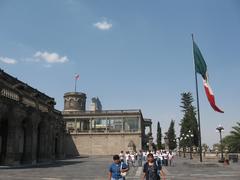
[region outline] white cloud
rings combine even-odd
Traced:
[[[11,58],[5,57],[0,57],[0,61],[6,64],[16,64],[17,62],[17,60]]]
[[[107,22],[108,21],[104,20],[103,21],[95,23],[94,26],[100,30],[108,30],[112,28],[112,24]]]
[[[46,62],[49,63],[65,63],[69,61],[68,57],[66,56],[62,56],[62,58],[59,54],[52,52],[54,53],[45,52],[47,51],[43,52],[39,51],[34,54],[35,59],[36,57],[38,61],[42,61],[41,60]]]

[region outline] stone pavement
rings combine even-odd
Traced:
[[[201,180],[204,179],[204,180],[208,179],[233,180],[240,180],[240,163],[233,163],[229,165],[225,165],[217,162],[215,161],[206,161],[202,163],[200,163],[198,159],[193,160],[181,158],[176,158],[175,165],[172,167],[166,166],[168,167],[163,167],[164,170],[167,175],[167,180],[193,180],[197,179]]]
[[[108,168],[112,161],[112,156],[99,156],[97,157],[83,157],[74,159],[58,161],[53,164],[44,164],[37,166],[30,166],[10,168],[6,167],[0,167],[0,180],[107,180]],[[240,180],[240,163],[230,164],[229,166],[225,166],[216,162],[207,162],[201,163],[197,160],[192,160],[181,158],[176,158],[175,164],[176,165],[172,167],[168,166],[163,168],[167,176],[166,177],[167,180],[203,180],[213,179],[228,180]],[[130,167],[129,173],[126,179],[129,180],[140,180],[140,176],[142,175],[142,167]]]
[[[58,161],[53,164],[43,164],[39,166],[30,166],[10,168],[6,167],[0,167],[0,180],[107,180],[108,168],[112,161],[112,156],[100,156],[98,157],[85,157],[74,159]],[[141,173],[141,167],[130,167],[130,170],[126,180],[139,180]]]

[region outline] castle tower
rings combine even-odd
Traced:
[[[64,94],[64,111],[85,111],[86,109],[86,95],[85,93],[77,92],[69,92]]]
[[[90,105],[90,111],[102,111],[102,106],[101,102],[98,97],[94,97],[93,96],[92,101]]]

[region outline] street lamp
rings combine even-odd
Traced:
[[[189,151],[190,155],[190,159],[193,159],[192,154],[192,138],[195,136],[193,135],[191,130],[188,130],[187,134],[183,134],[182,133],[181,140],[186,140],[184,141],[189,140],[191,141],[189,141],[190,149]],[[185,149],[184,152],[184,157],[186,157],[185,153]]]
[[[224,162],[223,151],[222,138],[222,131],[224,131],[224,129],[222,125],[218,125],[218,127],[216,129],[217,132],[219,132],[220,138],[221,154],[221,159],[218,161],[222,163]]]
[[[153,151],[153,137],[151,135],[149,138],[149,143],[148,141],[149,145],[149,151]]]
[[[186,157],[185,150],[186,150],[185,143],[183,143],[183,157],[185,158]],[[182,134],[180,138],[181,142],[183,140],[184,141],[186,139],[185,134]]]
[[[177,141],[178,143],[178,147],[179,157],[181,157],[180,148],[180,139],[182,138],[178,137],[175,139],[179,141]]]
[[[169,151],[169,142],[168,135],[169,134],[165,133],[164,142],[165,140],[165,150],[168,151]]]
[[[190,138],[190,159],[193,159],[192,154],[192,139],[194,136],[191,131],[190,129],[188,132],[190,134],[186,134],[188,135],[186,136]]]

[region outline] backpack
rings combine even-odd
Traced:
[[[157,173],[160,178],[160,167],[161,169],[160,165],[161,166],[159,162],[159,160],[155,160],[155,164],[157,167]]]
[[[121,176],[124,177],[127,175],[127,172],[121,172]],[[121,166],[120,169],[122,169],[123,163],[124,162],[121,162]]]

